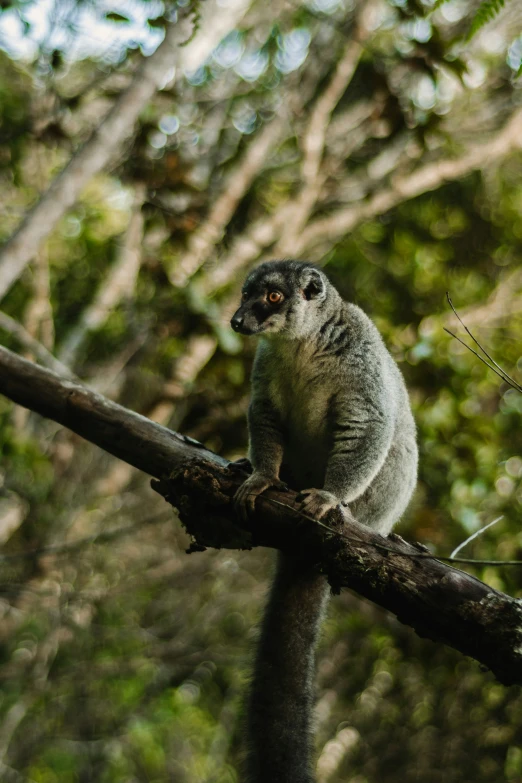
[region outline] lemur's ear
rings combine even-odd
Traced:
[[[326,288],[324,276],[317,269],[307,269],[306,274],[303,280],[303,294],[307,300],[316,299],[321,300],[325,298],[326,294]]]

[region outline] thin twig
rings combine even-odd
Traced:
[[[452,563],[457,563],[499,566],[510,565],[522,565],[522,560],[484,560],[460,558],[456,558],[452,556],[444,556],[427,552],[408,552],[379,543],[371,542],[371,545],[378,549],[406,557],[437,560]],[[352,541],[355,540],[365,544],[369,543],[359,538],[353,533],[349,535],[341,532],[321,521],[307,515],[289,504],[268,497],[263,498],[273,504],[289,509],[302,518],[312,522],[322,527],[340,538]]]
[[[497,376],[510,385],[506,378],[496,370],[493,366],[486,362],[482,356],[464,341],[454,333],[446,327],[442,327],[446,332],[460,343],[479,359],[479,360],[495,373]]]
[[[488,529],[494,525],[499,521],[503,519],[503,514],[501,516],[490,522],[488,524],[476,531],[463,542],[456,547],[453,551],[450,556],[452,558],[470,542],[478,537]]]
[[[518,391],[522,393],[522,386],[515,381],[486,351],[462,320],[455,308],[450,297],[449,292],[446,292],[447,300],[453,312],[465,330],[474,342],[493,365],[488,364],[480,355],[448,329],[444,327],[445,331],[456,339],[473,353],[485,364],[507,383]]]

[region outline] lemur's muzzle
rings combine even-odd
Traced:
[[[243,317],[239,314],[238,310],[234,315],[231,320],[231,325],[234,331],[240,332],[243,322]]]
[[[251,335],[259,330],[259,326],[257,322],[254,325],[250,323],[253,319],[248,317],[243,310],[243,308],[239,308],[231,319],[231,325],[233,330],[244,335]]]

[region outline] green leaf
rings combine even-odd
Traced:
[[[483,0],[474,17],[466,39],[469,40],[483,27],[497,16],[505,5],[505,0]]]

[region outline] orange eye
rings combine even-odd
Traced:
[[[274,303],[278,303],[283,300],[283,296],[280,292],[276,291],[273,291],[269,292],[268,297],[269,302]]]

